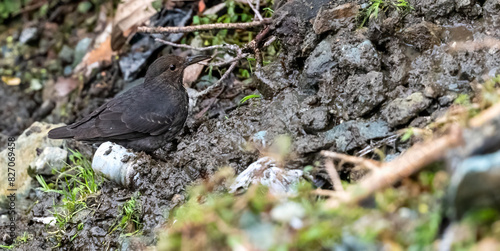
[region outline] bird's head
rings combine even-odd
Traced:
[[[149,67],[146,73],[146,80],[155,78],[159,77],[163,79],[168,80],[169,82],[178,84],[179,83],[182,85],[183,72],[186,67],[190,65],[210,58],[210,56],[198,55],[185,58],[179,56],[171,55],[165,55],[155,60]]]

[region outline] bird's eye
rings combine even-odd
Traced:
[[[171,65],[169,66],[170,70],[174,71],[176,68],[176,66],[175,65]]]

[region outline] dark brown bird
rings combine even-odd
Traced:
[[[168,55],[159,58],[150,65],[146,73],[144,83],[135,87],[112,99],[84,118],[70,125],[53,129],[48,133],[48,137],[54,139],[73,139],[82,141],[97,142],[111,141],[133,150],[150,152],[157,149],[172,139],[183,127],[187,117],[189,98],[182,81],[184,69],[189,65],[210,58],[206,56],[195,56],[187,58],[172,55]]]

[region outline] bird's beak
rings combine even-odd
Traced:
[[[196,56],[191,56],[186,58],[185,65],[186,66],[197,63],[198,62],[211,58],[211,56],[201,55],[194,55]]]

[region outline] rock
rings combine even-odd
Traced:
[[[404,42],[413,45],[417,50],[422,52],[431,48],[436,45],[441,45],[441,37],[443,30],[441,27],[429,22],[423,21],[422,22],[411,26],[403,30],[401,35]]]
[[[31,169],[37,174],[49,175],[52,174],[52,169],[61,170],[65,166],[65,162],[67,158],[68,152],[64,149],[57,147],[44,147],[42,153],[36,157],[30,165],[30,169]]]
[[[92,42],[92,39],[87,37],[79,41],[75,48],[74,53],[72,66],[73,68],[75,67],[81,62]]]
[[[65,44],[59,52],[58,56],[63,62],[67,63],[71,63],[73,59],[74,54],[74,50],[69,47]]]
[[[301,122],[303,125],[305,130],[308,131],[319,131],[324,129],[328,126],[329,122],[329,115],[328,111],[326,107],[317,107],[303,112],[303,114],[301,118]]]
[[[381,64],[380,60],[380,56],[378,52],[371,41],[366,39],[359,42],[349,41],[342,41],[342,44],[335,46],[335,50],[334,57],[338,60],[340,69],[341,68],[347,69],[351,72],[355,72],[356,68],[357,69],[367,72],[374,71],[380,71]],[[361,40],[362,38],[361,36],[355,40]]]
[[[39,122],[35,122],[18,137],[14,142],[15,146],[12,152],[14,153],[15,157],[13,169],[15,169],[15,177],[14,186],[10,187],[8,182],[3,182],[8,180],[8,173],[5,167],[5,171],[0,173],[0,193],[0,202],[6,202],[6,195],[9,194],[8,188],[13,188],[17,189],[16,194],[18,199],[23,198],[31,188],[32,180],[28,173],[28,169],[31,163],[35,161],[38,157],[38,151],[50,147],[59,148],[63,146],[63,140],[55,140],[47,138],[47,132],[52,129],[62,125],[55,125]],[[9,162],[8,159],[8,155],[11,151],[7,148],[0,152],[0,166],[7,167]]]
[[[287,201],[275,207],[271,211],[271,218],[275,221],[282,223],[291,225],[295,229],[300,229],[303,225],[301,218],[303,218],[306,212],[302,205],[296,202],[292,201]]]
[[[258,87],[259,92],[266,98],[271,98],[275,96],[284,89],[289,86],[297,83],[298,73],[296,70],[290,73],[286,72],[282,65],[277,61],[275,61],[263,67],[262,68],[262,74],[259,75],[263,77],[258,78],[259,82]]]
[[[303,174],[303,170],[288,170],[278,167],[275,160],[270,157],[262,157],[250,165],[246,170],[239,174],[229,189],[231,193],[247,191],[245,190],[252,184],[259,184],[259,183],[268,187],[270,192],[275,195],[282,196],[290,195],[295,193],[293,185],[299,181]]]
[[[310,43],[304,44],[303,41],[313,41],[313,45],[316,39],[309,34],[317,35],[311,31],[311,21],[317,14],[321,6],[329,2],[329,0],[291,0],[293,1],[288,1],[274,12],[273,17],[273,22],[271,26],[273,33],[287,50],[287,54],[285,55],[285,64],[290,65],[296,63],[297,59],[301,57],[305,57],[311,51],[306,48],[312,49],[315,47]]]
[[[335,103],[337,107],[342,107],[351,117],[356,118],[364,115],[380,104],[386,99],[385,94],[389,91],[389,87],[384,82],[384,75],[380,72],[371,71],[367,74],[355,75],[348,78],[345,88],[337,98]]]
[[[386,108],[382,110],[382,115],[389,124],[391,126],[395,126],[407,123],[413,118],[417,116],[420,112],[424,110],[431,104],[431,100],[423,96],[422,92],[416,92],[405,98],[398,98],[389,103]]]
[[[313,26],[314,32],[317,34],[321,34],[328,31],[337,32],[339,29],[348,27],[352,30],[356,25],[356,18],[358,15],[360,6],[353,3],[347,3],[333,8],[329,8],[324,6],[320,9],[314,21]]]
[[[453,173],[448,191],[448,197],[451,207],[449,211],[450,215],[454,218],[461,218],[468,210],[483,208],[493,208],[500,209],[500,200],[494,191],[500,190],[500,150],[494,153],[470,157],[464,160],[457,167]]]
[[[419,4],[415,6],[415,8],[420,10],[419,12],[425,15],[427,21],[428,20],[432,20],[438,17],[442,17],[446,16],[454,10],[455,5],[454,0],[422,0]]]
[[[319,43],[314,50],[306,60],[304,70],[305,76],[307,79],[304,84],[311,86],[313,86],[320,82],[320,79],[328,79],[332,78],[331,74],[333,69],[338,65],[338,61],[334,57],[332,49],[333,44],[335,40],[334,36],[329,36]]]
[[[38,28],[36,27],[29,27],[31,28],[27,28],[23,29],[19,38],[19,42],[22,44],[26,44],[37,41],[39,38],[40,32]]]
[[[324,144],[330,144],[334,143],[336,151],[345,152],[361,146],[367,142],[368,140],[386,137],[390,135],[390,130],[387,123],[382,120],[378,120],[373,122],[353,121],[349,121],[336,126],[330,130],[324,133]]]

